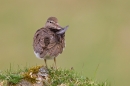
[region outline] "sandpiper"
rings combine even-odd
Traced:
[[[60,54],[62,53],[63,49],[65,46],[65,33],[68,28],[68,26],[64,27],[64,28],[59,25],[58,23],[58,19],[55,17],[49,17],[46,22],[44,27],[41,28],[37,30],[35,34],[34,33],[33,43],[34,55],[35,53],[36,57],[43,59],[44,59],[46,67],[47,67],[47,65],[46,60],[49,59],[54,59],[55,66],[57,69],[56,62],[56,57]]]

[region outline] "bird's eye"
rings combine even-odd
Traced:
[[[52,23],[52,21],[49,22]]]

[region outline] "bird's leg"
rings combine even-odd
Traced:
[[[47,65],[46,60],[47,59],[44,59],[45,65],[48,69]]]
[[[56,58],[54,58],[55,67],[57,70],[56,62]]]

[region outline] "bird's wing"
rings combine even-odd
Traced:
[[[34,51],[40,53],[44,53],[45,51],[46,50],[52,47],[56,44],[55,40],[52,33],[51,32],[47,32],[49,31],[44,28],[40,28],[42,29],[37,30],[34,36],[33,41],[34,39],[33,43]],[[47,52],[48,51],[46,51],[46,52]]]

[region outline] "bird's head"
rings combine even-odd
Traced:
[[[49,17],[46,22],[45,27],[46,28],[48,28],[60,30],[62,27],[60,25],[59,27],[58,20],[56,17]]]

